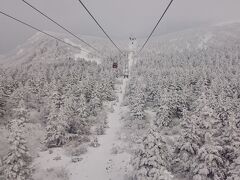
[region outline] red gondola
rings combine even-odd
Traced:
[[[116,62],[114,63],[113,64],[113,68],[118,68],[118,64]]]

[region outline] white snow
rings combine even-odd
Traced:
[[[36,158],[35,163],[34,161],[34,166],[39,167],[45,170],[58,167],[62,167],[70,163],[71,158],[66,156],[63,148],[56,148],[51,150],[54,152],[50,153],[49,152],[49,151],[40,152],[39,154],[40,158]],[[53,159],[57,157],[61,157],[61,160],[55,160]]]
[[[17,55],[19,55],[23,53],[24,51],[24,49],[20,49],[17,53]]]
[[[130,52],[128,56],[129,62],[129,69],[130,71],[133,64],[134,60],[133,62],[133,52]]]
[[[64,149],[62,148],[54,148],[56,149],[51,149],[52,153],[49,153],[49,151],[41,152],[39,153],[39,157],[34,160],[33,165],[33,166],[36,170],[33,175],[33,179],[38,180],[65,180],[67,179],[63,176],[68,176],[68,175],[66,171],[66,165],[67,167],[71,163],[71,158],[65,155]],[[61,159],[58,159],[56,158],[61,157]]]
[[[199,48],[202,49],[206,47],[209,40],[211,40],[211,39],[213,36],[213,34],[209,33],[204,36],[199,44]]]
[[[80,47],[78,48],[82,49],[81,53],[78,53],[74,55],[74,59],[77,60],[79,59],[77,58],[82,58],[86,60],[87,61],[93,61],[99,64],[101,63],[101,59],[94,57],[90,57],[89,54],[90,52],[87,50],[83,48],[82,47],[80,44],[73,43],[72,41],[66,38],[65,37],[64,41],[76,47]]]
[[[232,21],[227,21],[214,24],[211,26],[219,26],[219,27],[228,25],[240,23],[240,21],[238,20],[230,20]]]
[[[88,53],[84,51],[81,51],[81,53],[75,54],[74,57],[75,60],[78,60],[78,58],[82,58],[86,60],[87,61],[93,61],[97,63],[98,64],[102,63],[101,62],[101,59],[97,58],[92,58],[88,57]]]
[[[130,154],[123,152],[119,154],[113,154],[112,151],[114,147],[121,147],[123,146],[122,142],[118,138],[118,133],[121,128],[120,117],[121,119],[121,104],[122,102],[127,80],[125,78],[122,85],[119,88],[119,92],[117,93],[119,98],[119,102],[114,106],[114,112],[109,114],[108,117],[109,128],[107,130],[105,135],[99,137],[99,141],[100,145],[99,147],[95,148],[94,147],[90,148],[88,153],[82,156],[83,160],[78,163],[74,164],[70,164],[67,168],[70,173],[70,180],[106,180],[110,179],[115,180],[124,180],[128,173],[127,173],[130,168],[128,168],[128,164],[130,159]]]

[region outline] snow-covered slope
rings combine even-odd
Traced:
[[[225,46],[228,44],[232,44],[237,42],[240,41],[240,23],[226,23],[228,24],[214,25],[208,27],[195,29],[190,29],[179,32],[168,34],[162,36],[154,37],[150,40],[145,50],[166,52],[174,50],[179,51],[185,50],[185,49],[189,50],[204,49],[202,48],[212,47],[216,47]],[[138,43],[141,45],[143,41],[143,39]]]
[[[44,35],[40,33],[36,33],[35,35],[30,38],[23,44],[19,46],[14,50],[8,54],[6,56],[2,61],[5,65],[18,65],[23,63],[34,62],[46,61],[50,62],[57,59],[57,58],[71,56],[71,54],[74,50],[66,45],[61,43],[59,43],[55,40]]]
[[[79,47],[82,51],[77,48],[72,47],[62,43],[45,35],[41,33],[37,33],[26,41],[25,43],[19,46],[4,57],[0,57],[0,63],[8,66],[11,65],[18,65],[23,63],[34,62],[50,62],[69,59],[70,58],[75,59],[82,58],[88,61],[95,61],[100,64],[101,60],[97,55],[97,52],[91,49],[84,44],[67,35],[60,34],[49,32],[51,34],[61,39],[74,46]],[[105,39],[98,38],[92,37],[82,38],[87,42],[89,42],[93,46],[103,52],[111,50],[110,45]]]
[[[4,56],[0,55],[0,64],[11,65],[17,65],[22,63],[35,62],[49,62],[72,58],[77,60],[79,58],[83,58],[88,61],[95,61],[100,64],[101,60],[98,56],[97,58],[97,53],[95,52],[84,44],[77,41],[73,38],[64,34],[60,34],[49,32],[58,37],[75,46],[80,47],[84,51],[80,51],[75,48],[66,45],[55,40],[40,33],[37,33],[26,41],[25,43],[19,46],[14,50],[10,53]],[[227,23],[225,24],[219,24],[203,28],[184,30],[184,31],[168,34],[161,36],[153,37],[146,46],[145,50],[149,51],[162,52],[166,53],[170,51],[177,51],[190,50],[203,49],[208,47],[225,46],[229,44],[237,43],[240,39],[240,23]],[[82,39],[89,43],[100,51],[105,55],[111,53],[115,52],[116,50],[108,40],[104,38],[100,38],[89,36],[83,36]],[[117,45],[118,43],[122,49],[129,49],[123,47],[128,47],[129,41],[117,41]],[[139,39],[138,42],[138,49],[142,43],[146,39]]]
[[[76,60],[81,59],[85,59],[87,61],[93,61],[99,63],[97,64],[101,63],[101,61],[100,57],[92,55],[92,53],[88,50],[82,47],[82,45],[77,44],[73,42],[69,39],[65,38],[64,41],[76,47],[78,47],[83,50],[74,54],[74,59]]]
[[[0,55],[0,65],[2,61],[3,61],[4,57],[3,55]]]

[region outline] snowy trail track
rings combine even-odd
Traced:
[[[106,134],[98,137],[99,139],[100,146],[96,148],[90,147],[88,153],[82,156],[83,160],[81,162],[77,163],[70,164],[67,169],[69,170],[70,174],[70,180],[124,180],[127,173],[127,169],[128,163],[130,159],[130,155],[128,153],[124,152],[117,154],[112,154],[112,149],[115,147],[121,147],[121,140],[118,139],[118,133],[121,129],[121,124],[120,120],[121,116],[121,105],[125,91],[126,84],[127,80],[123,78],[123,84],[117,87],[118,92],[117,93],[119,100],[114,107],[114,112],[108,115],[108,123],[109,127],[106,131]]]

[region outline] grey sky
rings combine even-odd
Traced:
[[[83,1],[96,17],[113,39],[127,39],[131,33],[137,37],[146,37],[150,32],[170,0],[83,0]],[[169,32],[211,24],[228,21],[240,21],[240,0],[175,0],[172,6],[166,15],[163,21],[158,28],[155,35],[158,35]],[[104,37],[102,33],[86,13],[77,0],[28,0],[28,2],[32,4],[66,27],[70,29],[75,33],[81,35],[88,35]],[[36,32],[5,17],[0,14],[0,54],[6,53],[18,45],[24,42],[29,37],[31,36]],[[35,26],[41,29],[50,31],[63,32],[56,26],[28,7],[20,0],[0,0],[0,10],[10,14]]]

